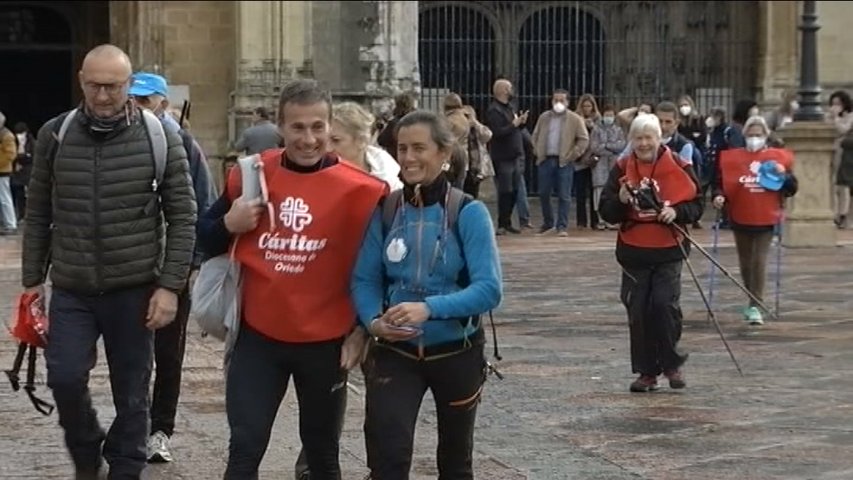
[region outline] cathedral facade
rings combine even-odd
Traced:
[[[171,82],[175,107],[190,99],[192,129],[214,162],[224,157],[256,106],[274,107],[280,86],[291,78],[316,77],[339,99],[359,100],[377,112],[388,110],[390,97],[402,91],[416,91],[423,107],[436,108],[445,92],[458,91],[464,100],[482,109],[489,100],[491,81],[501,74],[515,82],[520,102],[533,112],[547,107],[547,97],[554,88],[566,88],[573,97],[590,92],[606,103],[622,107],[690,94],[702,110],[718,105],[729,106],[741,98],[754,98],[767,107],[780,102],[782,91],[796,86],[799,73],[799,24],[802,1],[686,2],[613,1],[569,2],[443,1],[402,1],[320,2],[298,1],[156,1],[6,2],[0,9],[0,59],[15,64],[20,74],[0,81],[0,109],[10,118],[26,118],[34,127],[80,100],[76,72],[86,51],[98,43],[112,42],[128,51],[136,70],[158,71]],[[843,21],[853,12],[846,1],[818,3],[821,83],[827,96],[832,89],[852,86],[853,59],[843,54],[853,38]]]

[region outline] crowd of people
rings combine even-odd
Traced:
[[[456,93],[445,96],[441,113],[419,110],[414,95],[398,95],[392,117],[380,128],[375,116],[356,102],[337,102],[313,80],[295,80],[282,87],[275,115],[262,107],[233,148],[255,159],[231,169],[220,192],[214,189],[204,152],[185,125],[170,115],[168,80],[157,74],[133,71],[129,57],[116,46],[102,45],[88,52],[80,69],[81,105],[46,122],[35,138],[20,127],[10,144],[4,129],[0,189],[6,233],[18,228],[6,218],[13,189],[6,177],[27,167],[23,217],[22,282],[27,294],[37,295],[50,318],[46,374],[78,480],[99,479],[108,468],[110,479],[138,479],[147,462],[170,462],[194,282],[208,260],[225,257],[239,267],[239,317],[226,351],[225,400],[230,437],[225,479],[257,479],[275,419],[292,377],[298,403],[299,433],[303,448],[296,463],[296,479],[340,479],[339,452],[350,371],[359,366],[365,378],[365,442],[370,479],[407,479],[412,463],[415,424],[427,390],[435,399],[439,442],[436,461],[440,478],[471,479],[476,412],[488,374],[483,317],[500,304],[504,292],[497,237],[531,228],[524,173],[526,162],[535,162],[543,220],[536,234],[568,236],[571,199],[575,199],[577,227],[617,230],[615,254],[622,271],[621,299],[628,315],[633,393],[656,390],[661,374],[673,389],[686,388],[680,301],[682,266],[691,251],[686,229],[700,226],[707,196],[734,234],[742,277],[751,297],[743,319],[760,326],[767,252],[786,199],[796,194],[795,159],[774,133],[789,124],[797,105],[786,105],[763,117],[754,102],[739,102],[730,120],[722,107],[701,116],[690,97],[622,109],[598,103],[594,95],[580,95],[572,111],[569,91],[556,89],[548,100],[552,107],[534,120],[514,102],[512,81],[502,78],[494,82],[492,102],[481,116]],[[839,91],[831,97],[830,119],[839,131],[835,168],[838,228],[845,228],[853,170],[852,106],[849,95]],[[99,423],[87,386],[99,338],[103,339],[117,417],[106,432]],[[497,223],[479,197],[481,183],[492,177],[497,195]],[[519,228],[513,227],[512,210],[518,210]],[[556,216],[550,197],[558,196]]]

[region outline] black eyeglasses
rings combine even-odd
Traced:
[[[106,83],[86,82],[82,85],[86,91],[91,94],[96,95],[103,89],[108,95],[115,95],[121,93],[123,89],[128,83],[128,79],[123,82],[117,83]]]

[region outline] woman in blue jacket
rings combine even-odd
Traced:
[[[426,390],[431,390],[436,401],[439,441],[437,464],[440,478],[472,479],[473,429],[487,368],[483,350],[485,339],[480,316],[499,305],[502,293],[501,269],[491,218],[485,204],[467,197],[460,202],[443,174],[456,142],[445,119],[430,112],[415,111],[402,118],[397,127],[397,155],[404,187],[400,196],[391,195],[385,202],[396,202],[376,211],[369,226],[353,273],[353,299],[361,324],[376,339],[364,365],[366,380],[366,407],[365,432],[368,461],[372,480],[408,479],[410,469],[416,420]]]

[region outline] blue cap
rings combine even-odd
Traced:
[[[138,72],[132,76],[132,83],[128,92],[129,95],[143,97],[156,94],[168,97],[168,86],[165,78],[157,74],[142,72]]]
[[[769,191],[779,191],[782,187],[785,181],[785,173],[780,174],[777,170],[778,163],[772,159],[761,163],[758,173],[758,182],[760,186]]]

